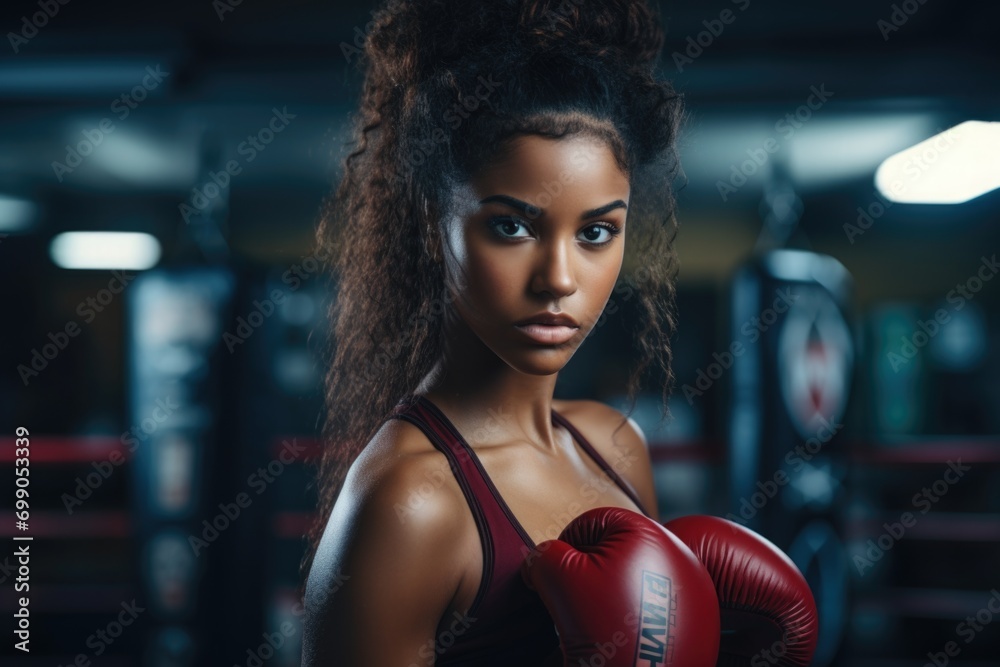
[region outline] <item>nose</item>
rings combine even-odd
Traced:
[[[539,254],[532,279],[532,292],[540,294],[547,294],[554,299],[570,295],[576,291],[577,285],[575,260],[572,240],[566,240],[558,238],[552,238],[547,241],[539,244]]]

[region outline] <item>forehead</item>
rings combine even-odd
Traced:
[[[470,179],[470,184],[477,195],[485,196],[502,192],[516,195],[535,204],[538,196],[547,193],[553,206],[579,199],[585,193],[588,200],[605,197],[627,198],[628,178],[620,169],[611,149],[604,141],[585,134],[575,134],[557,139],[533,135],[522,135],[510,140],[499,154]],[[573,197],[552,196],[563,191],[575,193]]]

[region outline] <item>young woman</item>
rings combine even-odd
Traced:
[[[535,544],[556,537],[573,518],[594,507],[624,507],[659,520],[646,440],[633,419],[597,401],[555,399],[556,377],[590,333],[629,301],[637,305],[643,324],[616,344],[633,347],[637,361],[627,385],[632,402],[646,374],[657,372],[665,410],[672,383],[669,338],[674,328],[673,177],[676,173],[675,142],[683,108],[679,96],[654,74],[663,39],[659,16],[642,0],[533,0],[389,0],[368,26],[364,48],[365,78],[356,127],[357,146],[346,160],[343,178],[319,229],[319,243],[333,260],[337,289],[331,313],[334,351],[327,378],[327,444],[320,471],[320,511],[303,570],[307,570],[304,666],[538,665],[558,651],[558,636],[537,595],[526,587],[517,569]]]

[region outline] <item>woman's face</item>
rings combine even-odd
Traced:
[[[560,371],[593,328],[611,295],[622,265],[630,186],[606,144],[586,135],[573,135],[558,140],[527,134],[513,139],[509,150],[502,159],[479,171],[468,183],[454,192],[455,214],[446,222],[445,231],[452,253],[445,252],[447,273],[458,294],[453,304],[462,319],[492,351],[514,369],[531,374],[551,374]],[[568,330],[551,327],[519,327],[517,323],[548,311],[569,316],[578,326]]]

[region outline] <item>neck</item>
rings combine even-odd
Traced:
[[[551,419],[553,396],[557,375],[529,375],[513,369],[493,352],[457,315],[452,314],[445,319],[445,342],[443,354],[414,392],[426,396],[446,414],[473,448],[524,439],[540,449],[556,451],[555,435]]]

